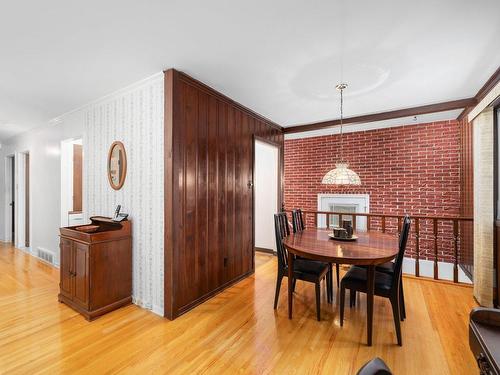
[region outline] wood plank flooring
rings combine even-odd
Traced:
[[[469,310],[475,306],[471,288],[412,278],[404,278],[408,319],[402,324],[403,347],[397,347],[389,301],[375,298],[374,346],[365,346],[365,300],[362,296],[353,310],[346,307],[346,320],[342,329],[339,325],[336,301],[331,305],[322,300],[322,322],[315,321],[314,286],[298,282],[294,308],[294,320],[287,319],[286,280],[283,284],[278,311],[272,309],[275,285],[276,258],[258,253],[256,274],[244,280],[183,316],[171,322],[133,305],[118,310],[90,323],[71,309],[57,302],[58,284],[58,270],[7,245],[0,245],[0,374],[147,374],[151,373],[188,374],[354,374],[363,363],[375,356],[381,356],[397,374],[478,374],[474,359],[468,348],[467,324]]]

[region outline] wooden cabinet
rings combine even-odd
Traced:
[[[60,288],[59,301],[66,304],[85,316],[88,320],[92,320],[101,315],[125,305],[131,303],[132,278],[131,225],[130,221],[116,223],[107,218],[96,217],[91,218],[92,224],[100,227],[93,233],[85,233],[78,230],[74,227],[60,228],[60,248],[61,252],[60,269]]]

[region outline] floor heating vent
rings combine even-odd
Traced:
[[[54,253],[46,249],[45,249],[38,247],[37,250],[37,257],[51,264],[54,264]]]

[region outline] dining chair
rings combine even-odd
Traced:
[[[358,370],[357,375],[392,375],[391,371],[388,367],[383,360],[378,357],[376,357],[368,362],[361,368]]]
[[[292,211],[292,218],[293,232],[295,233],[299,231],[305,230],[305,226],[301,209],[295,209],[293,210]]]
[[[293,278],[292,282],[297,279],[315,284],[316,306],[317,320],[320,321],[320,304],[321,300],[320,295],[321,280],[326,279],[327,291],[327,298],[329,303],[331,303],[332,294],[331,291],[332,286],[327,275],[329,271],[329,264],[327,263],[301,258],[297,258],[293,263]],[[278,308],[277,307],[281,284],[284,276],[288,277],[288,252],[283,243],[283,239],[291,234],[288,224],[287,214],[283,212],[274,215],[276,243],[277,250],[278,264],[277,280],[274,304],[274,309]]]
[[[292,211],[292,220],[293,232],[295,233],[299,231],[305,230],[305,226],[301,209],[295,209],[293,210]],[[340,284],[340,268],[338,263],[335,264],[336,270],[336,274],[337,288],[339,288]],[[330,274],[332,277],[332,272]],[[332,294],[332,298],[333,300],[333,296]]]
[[[409,216],[405,216],[403,223],[398,254],[394,263],[394,270],[393,274],[382,272],[375,270],[374,295],[387,298],[391,301],[397,337],[398,345],[402,345],[401,329],[400,324],[400,316],[401,312],[400,307],[400,291],[402,272],[402,265],[410,228],[411,221]],[[352,294],[359,292],[366,293],[368,285],[367,274],[367,269],[364,267],[352,266],[343,278],[341,282],[340,301],[340,325],[343,326],[345,297],[345,292],[348,288]]]
[[[387,262],[380,265],[376,266],[376,271],[386,273],[392,275],[394,274],[395,263],[399,256],[404,257],[404,252],[398,252],[397,258],[393,261]],[[400,295],[400,316],[402,322],[406,319],[406,313],[404,296],[403,283],[403,279],[401,276]],[[350,297],[350,303],[351,307],[355,305],[355,292]],[[402,233],[400,233],[399,240],[399,246],[401,249],[401,242],[403,239]],[[406,214],[403,219],[403,224],[405,220],[411,220],[408,214]]]

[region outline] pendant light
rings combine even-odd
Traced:
[[[348,164],[343,158],[343,91],[349,86],[345,83],[341,83],[336,86],[336,89],[340,91],[340,110],[341,114],[340,121],[340,159],[336,164],[336,168],[330,171],[323,177],[322,182],[324,184],[347,185],[361,185],[361,180],[357,173],[348,168]]]

